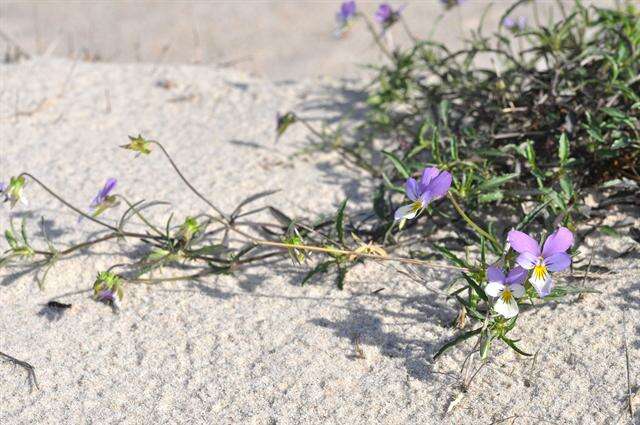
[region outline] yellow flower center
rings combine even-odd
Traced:
[[[540,262],[540,263],[533,267],[533,279],[537,280],[538,281],[546,281],[548,277],[549,274],[547,269],[544,263]]]
[[[513,294],[510,289],[506,288],[505,288],[502,293],[501,296],[502,300],[506,303],[512,302],[510,301],[514,299],[514,298]]]
[[[423,205],[421,201],[420,200],[413,202],[411,205],[411,211],[416,213],[422,209],[423,207]]]

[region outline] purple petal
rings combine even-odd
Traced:
[[[548,237],[544,244],[542,254],[545,258],[553,254],[566,251],[573,245],[574,239],[573,233],[565,227],[559,227],[555,232]]]
[[[516,252],[521,253],[525,253],[525,252],[533,254],[537,257],[540,256],[540,248],[537,242],[532,238],[528,235],[519,231],[513,230],[508,233],[507,239],[511,246]]]
[[[342,3],[339,14],[340,18],[344,21],[348,20],[354,16],[356,12],[356,4],[354,0],[350,1],[346,1]]]
[[[513,18],[509,17],[505,17],[502,22],[503,26],[509,29],[513,28],[516,24]]]
[[[109,195],[111,191],[115,188],[117,184],[117,180],[114,178],[108,178],[101,192],[104,198],[105,197]]]
[[[527,270],[531,269],[538,263],[538,259],[539,257],[529,252],[523,252],[517,257],[516,262],[523,268]]]
[[[504,283],[505,280],[505,276],[502,270],[497,267],[493,266],[491,266],[487,268],[487,281],[490,282],[495,282]]]
[[[392,14],[392,10],[391,6],[385,3],[384,3],[379,6],[379,7],[376,12],[375,15],[376,20],[380,23],[384,23],[388,21],[390,18]]]
[[[420,185],[423,190],[429,185],[434,178],[440,174],[440,170],[438,168],[434,167],[429,167],[424,169],[422,176],[420,180]]]
[[[528,273],[527,270],[523,269],[522,267],[516,266],[509,272],[506,278],[506,282],[508,285],[521,284],[525,281]]]
[[[452,180],[452,176],[449,172],[443,171],[429,183],[427,189],[431,194],[433,198],[438,198],[443,196],[447,193],[451,186]]]
[[[416,180],[412,178],[408,178],[405,185],[406,194],[412,201],[416,201],[420,197],[420,193],[417,181]]]
[[[570,266],[571,262],[571,256],[564,252],[559,252],[545,258],[544,262],[547,267],[549,271],[558,272],[564,270]]]
[[[2,182],[0,182],[0,193],[5,191],[7,189],[8,185],[6,183]]]

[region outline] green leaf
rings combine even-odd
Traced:
[[[485,191],[502,186],[502,185],[511,180],[517,179],[520,175],[519,173],[511,173],[492,178],[488,180],[486,180],[479,186],[479,190]]]
[[[348,269],[343,266],[341,266],[338,262],[338,271],[336,279],[336,284],[339,290],[343,290],[344,288],[344,283]]]
[[[603,225],[599,227],[599,230],[606,235],[612,237],[619,238],[621,237],[620,233],[616,231],[613,227],[607,225]]]
[[[473,330],[460,334],[444,344],[433,356],[433,360],[435,360],[444,353],[451,348],[460,343],[474,336],[479,334],[482,330],[482,328],[478,328]]]
[[[345,209],[348,199],[345,199],[340,205],[337,212],[335,222],[336,229],[338,237],[340,243],[344,244],[344,213]]]
[[[569,142],[565,132],[560,136],[559,143],[559,156],[560,164],[563,165],[568,161],[569,157]]]
[[[498,190],[493,192],[483,194],[479,196],[478,197],[478,202],[483,203],[495,202],[503,199],[504,196],[502,191]]]
[[[469,266],[467,263],[459,258],[445,247],[435,244],[433,244],[433,247],[438,251],[448,260],[454,264],[458,266],[468,268]]]
[[[518,348],[516,344],[517,340],[512,340],[504,336],[503,336],[499,338],[503,341],[511,348],[519,354],[529,357],[533,355],[526,352],[525,352],[519,348]]]
[[[488,301],[488,298],[483,288],[471,277],[467,274],[466,273],[462,273],[462,274],[464,278],[478,295],[485,301]]]
[[[328,261],[320,263],[306,274],[301,283],[301,286],[303,286],[315,275],[319,273],[325,273],[327,272],[330,265],[334,263],[333,261]]]
[[[387,220],[387,206],[385,200],[385,186],[380,184],[374,193],[373,202],[373,209],[377,217],[382,220]]]
[[[201,255],[211,255],[225,251],[227,248],[225,245],[221,244],[211,244],[213,245],[209,245],[190,251],[189,254],[198,256]]]
[[[393,153],[383,150],[382,153],[383,154],[388,158],[389,158],[397,170],[401,175],[405,179],[410,177],[410,172],[406,165],[395,155]]]
[[[276,139],[279,139],[291,125],[297,121],[296,115],[292,112],[288,112],[282,115],[277,114],[276,120],[277,122],[276,133],[277,134]]]

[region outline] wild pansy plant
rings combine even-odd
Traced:
[[[123,285],[202,279],[211,275],[240,273],[245,266],[286,258],[311,268],[300,283],[306,284],[319,275],[333,274],[338,289],[346,285],[349,271],[362,260],[391,261],[456,272],[447,295],[459,310],[454,324],[460,332],[440,347],[434,359],[461,342],[476,338],[470,353],[487,360],[496,341],[525,356],[512,334],[525,314],[537,312],[530,305],[546,303],[575,294],[598,291],[568,285],[560,272],[589,271],[568,255],[576,239],[571,231],[638,192],[640,147],[640,114],[637,77],[640,72],[640,30],[634,5],[612,9],[582,6],[579,2],[560,21],[531,25],[506,37],[500,31],[511,24],[506,18],[530,2],[519,1],[505,11],[493,35],[486,35],[480,27],[462,49],[454,52],[440,42],[413,37],[398,10],[381,6],[375,16],[385,30],[399,20],[414,45],[392,49],[380,35],[379,28],[349,2],[341,7],[341,22],[363,19],[384,57],[366,90],[366,112],[362,121],[334,132],[329,125],[317,131],[307,120],[291,111],[277,116],[276,134],[279,139],[293,123],[307,126],[317,149],[338,149],[341,158],[364,169],[378,185],[372,196],[372,205],[349,213],[345,199],[333,215],[311,218],[295,218],[273,206],[253,207],[274,191],[260,192],[245,199],[230,211],[223,211],[191,183],[162,144],[138,135],[122,147],[141,156],[162,155],[191,193],[203,203],[204,211],[194,211],[181,224],[174,224],[172,213],[159,224],[145,216],[157,201],[130,202],[107,185],[97,194],[101,205],[113,197],[127,201],[110,209],[123,213],[118,220],[108,221],[72,204],[31,174],[23,173],[2,188],[2,196],[15,206],[28,179],[67,207],[104,231],[100,236],[60,250],[47,237],[47,248],[35,247],[27,240],[25,224],[19,237],[14,230],[5,236],[10,247],[0,258],[2,267],[18,256],[45,273],[37,279],[42,285],[48,272],[58,261],[73,253],[114,239],[137,243],[146,254],[141,259],[114,265],[96,279],[94,290],[98,300],[121,301]],[[588,190],[606,194],[603,205],[587,206],[583,200]],[[439,202],[426,221],[421,215],[433,200],[446,197],[449,202]],[[477,58],[483,55],[493,58],[493,67],[485,67]],[[449,262],[430,261],[431,248]],[[435,238],[434,229],[447,234],[447,245]],[[528,235],[554,233],[540,243]],[[165,267],[175,268],[170,275],[151,276]],[[404,193],[412,203],[398,206],[399,194]],[[273,220],[252,220],[260,212],[268,213]],[[463,1],[442,1],[448,8]],[[520,52],[518,44],[529,46]]]

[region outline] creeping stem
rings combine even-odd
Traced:
[[[450,191],[447,195],[452,204],[460,216],[479,234],[483,236],[493,243],[495,247],[500,247],[500,245],[496,239],[489,233],[483,229],[472,220],[462,209],[452,193]]]
[[[221,219],[226,220],[226,215],[210,201],[205,197],[187,180],[171,157],[162,144],[156,141],[149,141],[156,145],[161,149],[163,153],[170,163],[173,168],[181,179],[189,188],[192,192],[207,204],[215,211],[220,215]]]

